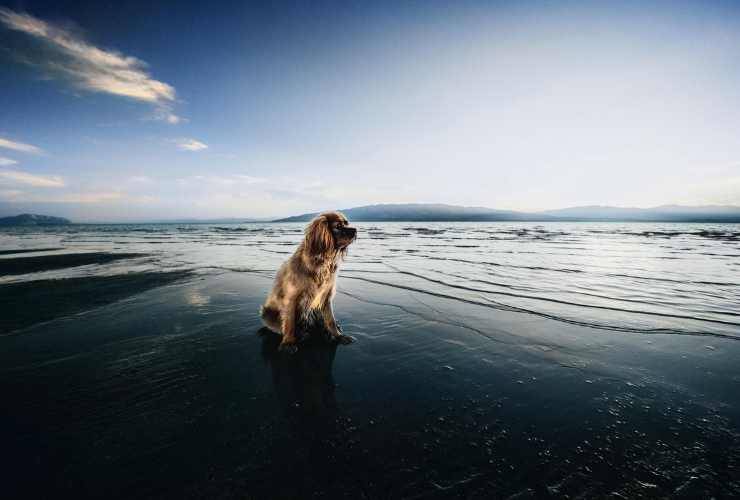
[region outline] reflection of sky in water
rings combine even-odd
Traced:
[[[439,294],[500,308],[513,308],[570,321],[628,330],[707,332],[735,335],[740,331],[740,244],[740,225],[621,223],[359,223],[360,233],[341,271],[343,278]],[[0,277],[0,282],[185,269],[206,274],[229,271],[262,273],[269,276],[292,252],[302,237],[303,224],[175,225],[120,225],[25,228],[0,232],[0,249],[61,247],[72,252],[98,251],[142,253],[139,258],[26,275]],[[210,297],[193,292],[185,298],[194,307],[208,306]]]

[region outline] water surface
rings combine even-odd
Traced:
[[[4,303],[0,341],[0,382],[5,408],[0,419],[8,462],[4,467],[11,496],[274,498],[292,497],[441,498],[641,497],[728,498],[740,495],[740,359],[738,226],[678,224],[363,224],[340,275],[336,308],[338,321],[358,343],[339,347],[325,342],[320,331],[309,334],[295,357],[276,352],[276,337],[261,330],[257,312],[277,267],[302,237],[302,224],[76,226],[0,231],[0,269],[19,270],[0,275],[0,299]]]
[[[735,336],[740,328],[740,224],[565,223],[424,223],[360,224],[361,235],[343,272],[344,277],[395,287],[401,287],[473,301],[494,308],[514,309],[563,321],[616,330],[643,332],[700,333]],[[0,247],[10,250],[55,247],[64,249],[32,255],[58,255],[66,253],[84,254],[65,257],[86,265],[95,252],[140,253],[142,258],[113,264],[71,268],[62,261],[46,265],[64,267],[62,271],[15,276],[21,271],[32,271],[33,256],[6,256],[0,259],[0,282],[78,276],[99,276],[133,271],[192,270],[203,273],[220,269],[271,273],[287,257],[302,238],[302,224],[172,225],[83,225],[13,230],[0,232]]]

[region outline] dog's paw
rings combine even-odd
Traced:
[[[356,339],[353,337],[348,335],[342,334],[338,335],[333,338],[334,342],[335,342],[342,345],[347,345],[353,343]]]
[[[281,352],[289,354],[295,354],[298,350],[298,346],[294,343],[284,343],[284,342],[279,345],[278,350]]]

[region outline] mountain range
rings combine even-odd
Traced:
[[[0,217],[0,226],[41,226],[58,225],[71,224],[70,220],[65,218],[34,214],[20,214],[20,215],[8,217]]]
[[[526,212],[494,209],[483,207],[470,207],[442,204],[410,203],[408,204],[378,204],[349,208],[341,210],[351,221],[364,222],[434,222],[482,222],[505,221],[538,222],[599,221],[630,222],[686,222],[719,223],[740,223],[740,206],[724,205],[692,206],[667,205],[650,208],[631,208],[604,206],[585,206],[535,212]],[[73,223],[66,218],[34,214],[23,214],[10,217],[0,217],[0,226],[14,226],[57,225]],[[268,219],[222,218],[218,219],[193,219],[151,220],[145,222],[152,223],[234,223],[271,222]],[[312,212],[274,220],[272,222],[308,222],[319,213]]]
[[[373,221],[377,222],[390,221],[439,221],[450,222],[455,221],[478,222],[503,221],[528,221],[537,222],[560,221],[613,221],[636,222],[740,222],[740,206],[689,206],[667,205],[650,208],[628,208],[604,206],[586,206],[536,212],[524,212],[494,209],[482,207],[467,207],[453,205],[412,203],[414,204],[382,204],[357,207],[340,210],[352,221]],[[307,213],[279,219],[274,222],[305,222],[311,220],[318,213]]]

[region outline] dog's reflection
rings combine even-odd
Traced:
[[[288,414],[321,415],[330,414],[336,412],[335,386],[332,369],[337,347],[337,342],[331,342],[323,332],[310,332],[300,344],[298,351],[292,354],[278,349],[283,337],[266,328],[262,328],[257,332],[262,341],[262,356],[271,368],[274,388],[279,401]]]

